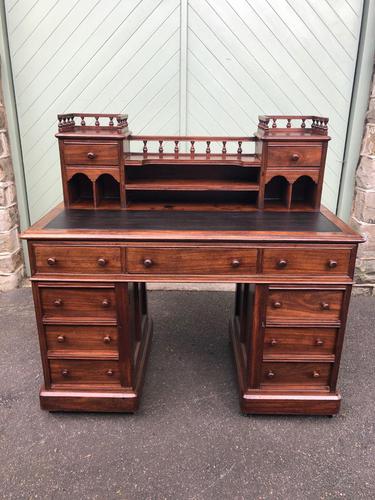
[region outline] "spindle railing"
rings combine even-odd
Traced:
[[[306,121],[310,122],[311,120],[310,128],[315,132],[322,135],[327,135],[328,131],[328,123],[329,119],[325,117],[321,117],[313,115],[308,115],[304,116],[298,115],[260,115],[259,120],[258,127],[266,132],[270,129],[280,128],[293,129],[299,128],[306,129]],[[297,121],[295,120],[300,120],[301,122],[299,127],[292,126],[292,121]],[[284,126],[280,126],[280,121],[285,121]]]
[[[71,113],[67,114],[58,114],[58,128],[59,132],[62,132],[74,130],[76,126],[95,128],[101,128],[106,127],[116,129],[121,132],[128,127],[128,120],[127,122],[128,115],[124,114],[115,114],[77,113]],[[107,124],[103,125],[103,118],[108,120]],[[77,118],[81,121],[77,125],[75,120]]]

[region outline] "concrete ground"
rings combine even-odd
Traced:
[[[141,408],[137,415],[49,413],[39,410],[38,391],[41,381],[41,369],[30,288],[0,295],[0,498],[85,499],[297,499],[312,500],[329,498],[368,499],[375,497],[374,446],[374,420],[375,298],[357,296],[352,300],[339,384],[342,390],[343,402],[340,415],[334,418],[318,417],[242,416],[239,411],[234,368],[227,338],[227,322],[232,306],[233,294],[226,292],[150,292],[150,306],[154,319],[154,338]]]

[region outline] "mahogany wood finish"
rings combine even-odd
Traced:
[[[240,392],[240,406],[244,413],[333,415],[339,411],[341,398],[336,387],[357,248],[362,238],[320,204],[328,140],[328,118],[313,116],[260,116],[256,136],[135,136],[128,131],[127,115],[72,113],[58,116],[59,124],[58,138],[65,206],[58,206],[23,234],[29,245],[33,290],[44,378],[40,399],[42,408],[52,411],[99,411],[134,412],[138,409],[152,334],[152,321],[148,315],[146,282],[171,281],[236,283],[234,311],[230,329]]]

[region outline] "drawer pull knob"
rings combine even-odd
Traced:
[[[47,259],[47,263],[49,266],[53,266],[57,264],[57,259],[52,257],[51,257]]]
[[[331,270],[332,269],[336,268],[338,264],[337,261],[333,260],[329,260],[328,262],[328,266]]]
[[[298,161],[300,159],[300,155],[296,153],[295,153],[291,155],[291,160],[294,161]]]
[[[60,334],[57,338],[58,343],[64,343],[65,341],[65,336],[61,335]]]
[[[318,371],[314,370],[313,373],[313,378],[318,378],[320,377],[320,373]]]
[[[330,310],[330,304],[325,302],[321,302],[320,306],[322,310]]]
[[[103,308],[108,308],[110,305],[110,300],[108,299],[103,299],[101,304]]]
[[[110,344],[112,340],[110,336],[108,335],[106,335],[103,339],[104,343],[106,344]]]
[[[271,370],[270,369],[267,373],[267,378],[271,379],[275,377],[275,373]]]
[[[281,269],[286,267],[288,262],[284,259],[280,259],[277,263],[277,268]]]
[[[54,299],[53,304],[57,307],[61,307],[63,304],[63,300],[60,298],[59,298],[55,300]]]
[[[322,346],[324,345],[324,341],[318,338],[317,340],[316,338],[315,345],[318,346]]]
[[[96,155],[96,154],[92,152],[88,152],[87,155],[88,159],[95,159]]]
[[[107,262],[108,261],[104,258],[99,258],[97,262],[99,266],[103,267],[106,266]]]
[[[231,264],[233,268],[238,268],[240,265],[240,261],[238,259],[234,259]]]
[[[106,372],[107,377],[108,376],[112,376],[114,375],[114,371],[112,369],[108,369]]]
[[[61,371],[61,375],[64,377],[68,377],[69,375],[69,370],[67,369],[62,369]]]
[[[273,305],[273,307],[277,309],[282,307],[282,303],[279,301],[274,301],[272,305]]]
[[[271,339],[270,344],[272,346],[276,346],[278,343],[279,342],[275,339]]]
[[[153,263],[152,259],[147,258],[147,260],[146,258],[143,262],[144,266],[148,268],[152,266],[153,264]]]

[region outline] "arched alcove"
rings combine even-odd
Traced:
[[[265,204],[265,208],[288,208],[288,193],[289,183],[285,177],[280,175],[276,175],[265,185],[265,194],[264,198]]]
[[[111,207],[120,207],[120,189],[119,182],[111,175],[106,173],[101,175],[97,178],[95,182],[96,196],[96,206],[100,206],[102,209],[106,206]]]
[[[92,182],[85,174],[81,173],[76,173],[68,182],[68,186],[69,202],[70,206],[85,206],[92,207],[94,206],[93,195],[93,186]]]
[[[315,182],[310,177],[305,175],[300,177],[293,183],[292,190],[291,208],[313,208],[315,203],[316,197],[316,192],[317,186]]]

